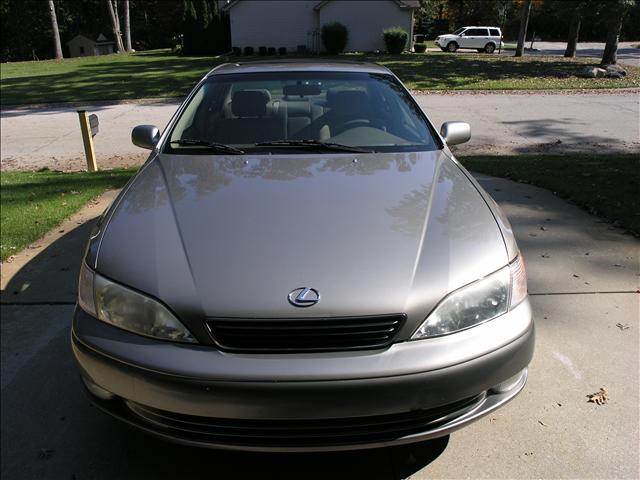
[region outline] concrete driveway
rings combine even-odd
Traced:
[[[25,262],[3,270],[1,330],[2,420],[1,445],[2,477],[7,479],[248,478],[362,478],[367,479],[432,478],[639,478],[639,346],[638,261],[639,241],[539,188],[479,175],[480,182],[496,198],[511,219],[528,267],[529,287],[537,324],[537,346],[527,386],[521,395],[504,408],[446,439],[411,446],[334,454],[241,454],[179,447],[155,440],[116,422],[91,406],[82,393],[69,348],[69,329],[79,262],[91,222],[85,220],[100,211],[102,205],[66,222],[62,238],[52,239],[31,250]],[[587,402],[586,396],[604,386],[609,390],[610,402],[601,406]]]
[[[638,135],[638,120],[640,116],[640,96],[638,92],[622,92],[612,93],[570,93],[554,94],[544,93],[480,94],[458,93],[450,95],[434,94],[416,96],[418,102],[437,127],[446,120],[460,120],[470,122],[473,133],[471,142],[458,148],[458,153],[477,154],[501,154],[535,152],[553,153],[574,152],[640,152],[640,139]],[[59,107],[3,110],[0,114],[0,124],[2,169],[36,169],[46,166],[53,169],[74,170],[86,168],[77,115],[74,107]],[[139,124],[153,124],[164,127],[178,106],[176,102],[115,104],[87,106],[87,110],[98,115],[100,122],[100,133],[94,138],[99,166],[103,168],[142,164],[148,152],[132,145],[130,139],[132,128]]]

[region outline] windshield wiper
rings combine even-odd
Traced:
[[[309,139],[310,140],[280,140],[265,142],[261,142],[254,144],[257,146],[291,147],[297,147],[317,149],[326,149],[346,152],[365,153],[373,153],[375,151],[352,146]]]
[[[237,155],[246,153],[242,150],[222,143],[210,142],[205,140],[197,139],[186,138],[186,139],[175,140],[170,142],[170,144],[177,144],[181,146],[199,146],[204,147],[223,153],[227,153]]]

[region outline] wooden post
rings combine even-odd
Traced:
[[[80,110],[78,112],[81,129],[88,171],[93,172],[98,170],[91,129],[89,122],[89,118],[86,111]]]

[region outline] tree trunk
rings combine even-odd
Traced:
[[[55,8],[53,0],[49,0],[48,2],[51,20],[54,40],[55,56],[57,60],[63,59],[63,55],[61,45],[60,37]]]
[[[123,4],[124,10],[124,33],[125,31],[124,40],[124,47],[127,52],[132,52],[131,38],[130,27],[130,17],[129,4],[129,0],[124,0]]]
[[[118,53],[123,53],[124,49],[120,28],[119,20],[116,14],[116,9],[114,8],[114,4],[112,4],[112,0],[106,0],[107,5],[114,37]],[[113,0],[114,3],[118,0]]]
[[[617,55],[618,43],[624,17],[625,9],[623,4],[619,0],[615,3],[619,4],[610,13],[610,17],[607,26],[606,42],[601,64],[604,66],[612,65],[617,63]]]
[[[533,0],[526,0],[523,4],[521,15],[520,28],[518,38],[517,49],[516,47],[515,57],[521,57],[523,54],[524,46],[527,30],[530,12]]]
[[[578,41],[582,18],[580,12],[576,11],[571,21],[567,43],[566,49],[564,55],[564,57],[572,58],[576,56],[577,43]]]

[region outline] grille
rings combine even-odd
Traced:
[[[206,321],[207,327],[214,341],[221,349],[236,352],[257,352],[268,353],[353,350],[382,348],[391,344],[395,336],[405,321],[405,314],[357,317],[303,318],[267,319],[213,318]]]
[[[436,428],[475,409],[486,397],[485,392],[439,408],[378,416],[330,419],[296,420],[253,420],[204,417],[173,413],[145,406],[126,400],[127,407],[141,419],[171,435],[213,444],[256,446],[321,446],[358,444],[393,440],[409,435],[425,432]]]

